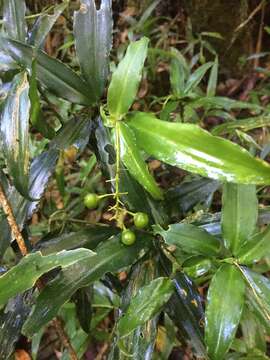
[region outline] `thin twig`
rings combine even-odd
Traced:
[[[19,247],[20,251],[23,256],[27,256],[28,252],[25,242],[15,218],[12,208],[6,196],[3,188],[0,183],[0,203],[6,216],[8,222],[11,229],[12,234],[16,241]],[[78,360],[77,354],[73,348],[59,318],[57,318],[52,320],[60,339],[63,344],[68,351],[72,360]],[[36,285],[39,290],[41,290],[45,287],[41,280],[38,280]]]

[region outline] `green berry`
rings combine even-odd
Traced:
[[[125,230],[122,232],[121,239],[122,243],[128,246],[132,245],[136,240],[136,236],[135,233],[130,230]]]
[[[147,214],[142,212],[139,212],[134,215],[134,222],[135,226],[139,229],[143,229],[144,228],[148,225],[149,221],[149,218]]]
[[[84,198],[84,205],[89,209],[93,209],[97,208],[99,201],[99,196],[97,194],[93,193],[88,193]]]

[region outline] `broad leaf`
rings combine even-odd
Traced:
[[[61,14],[65,9],[68,3],[69,2],[65,1],[61,4],[59,4],[54,7],[54,13],[51,15],[44,13],[38,18],[33,27],[31,31],[31,33],[28,42],[31,45],[33,45],[38,48],[43,46],[46,37]]]
[[[155,233],[161,235],[165,241],[166,244],[171,245],[178,247],[185,252],[189,254],[201,255],[210,256],[217,256],[220,252],[221,248],[221,244],[219,240],[205,231],[205,230],[191,224],[173,224],[168,226],[168,230],[163,230],[160,226],[155,226],[154,229]]]
[[[162,199],[162,191],[158,187],[153,177],[150,173],[145,162],[144,161],[136,144],[136,139],[132,130],[124,123],[122,122],[117,126],[116,131],[119,130],[120,140],[120,153],[121,159],[124,164],[127,168],[130,173],[155,199]]]
[[[0,360],[8,360],[14,350],[15,344],[21,335],[21,331],[23,324],[27,318],[29,314],[31,309],[32,295],[32,291],[28,291],[22,295],[19,295],[9,301],[6,307],[0,311]]]
[[[75,46],[83,76],[88,83],[91,92],[97,101],[101,95],[102,95],[108,75],[109,67],[109,57],[112,41],[112,27],[111,0],[102,0],[99,11],[96,9],[95,0],[81,0],[79,10],[74,13],[74,24]]]
[[[119,64],[112,76],[112,79],[108,91],[108,108],[110,113],[114,118],[118,119],[127,113],[134,100],[137,93],[142,74],[143,67],[147,54],[147,49],[149,40],[145,37],[144,37],[138,41],[133,42],[129,45],[125,55]]]
[[[88,259],[82,260],[73,265],[68,267],[61,272],[58,277],[45,287],[38,297],[36,305],[31,315],[25,324],[23,330],[26,335],[31,337],[39,329],[49,321],[56,316],[60,308],[78,289],[89,285],[103,276],[108,272],[114,272],[130,265],[137,260],[143,249],[148,248],[151,244],[151,238],[144,236],[137,236],[137,240],[135,244],[131,246],[125,246],[121,244],[118,236],[110,239],[95,250],[97,254]]]
[[[11,89],[3,105],[2,113],[0,115],[0,133],[3,146],[3,150],[6,160],[8,169],[16,188],[23,196],[28,197],[29,195],[28,191],[29,181],[28,177],[29,167],[29,117],[30,103],[28,95],[29,87],[26,72],[17,74],[14,78]]]
[[[20,41],[25,42],[26,38],[26,27],[25,16],[26,8],[24,0],[3,0],[3,13],[4,27],[9,37]]]
[[[255,185],[244,185],[227,183],[223,186],[222,209],[222,229],[225,246],[232,251],[233,255],[237,253],[242,245],[247,242],[254,232],[256,226],[258,215],[258,203]]]
[[[248,284],[248,287],[251,291],[250,295],[253,299],[253,300],[257,305],[264,318],[270,321],[270,280],[260,274],[253,271],[246,267],[241,267],[241,272],[245,279]]]
[[[189,75],[189,68],[187,63],[181,52],[174,48],[171,48],[171,53],[173,56],[171,63],[170,72],[170,81],[173,92],[176,96],[181,97],[184,95],[185,85],[185,83]]]
[[[240,271],[234,266],[229,264],[223,264],[219,269],[211,281],[207,296],[206,319],[206,324],[205,335],[207,348],[209,357],[214,360],[219,360],[224,358],[224,356],[229,349],[235,335],[241,316],[244,303],[245,283]]]
[[[236,144],[224,139],[213,136],[206,131],[195,125],[190,124],[170,123],[156,119],[152,114],[138,112],[131,116],[128,124],[134,131],[138,146],[143,149],[150,155],[154,156],[158,159],[167,163],[204,176],[225,181],[248,184],[270,184],[270,167],[266,162],[253,158],[247,151]]]
[[[268,224],[268,227],[261,233],[255,235],[245,244],[241,247],[237,253],[238,261],[242,264],[251,264],[270,254],[270,227]]]
[[[17,63],[31,71],[32,59],[36,57],[37,65],[37,78],[46,88],[54,93],[54,94],[71,102],[86,105],[90,105],[94,100],[89,91],[87,84],[72,70],[58,60],[49,56],[42,51],[38,50],[37,51],[32,47],[11,39],[3,37],[0,38],[1,43],[0,48],[5,50]]]
[[[118,325],[118,330],[120,337],[126,336],[139,326],[143,324],[159,313],[163,306],[168,301],[172,294],[174,290],[173,285],[171,280],[167,278],[157,278],[148,285],[142,287],[131,301],[129,306],[124,314],[120,319]]]
[[[43,274],[59,266],[66,267],[84,259],[90,260],[90,257],[94,255],[92,251],[85,249],[76,249],[78,250],[63,251],[58,253],[45,256],[42,256],[40,252],[35,252],[24,257],[20,262],[5,273],[0,276],[0,308],[7,303],[8,299],[29,289],[33,286],[39,277]]]

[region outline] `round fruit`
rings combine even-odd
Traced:
[[[134,215],[134,222],[135,226],[139,229],[143,229],[144,228],[148,225],[149,221],[149,218],[147,214],[142,212],[139,212]]]
[[[135,233],[130,230],[124,230],[122,233],[121,239],[122,243],[129,246],[133,244],[136,240],[136,236]]]
[[[84,205],[89,209],[94,209],[98,206],[99,200],[99,198],[97,194],[93,193],[88,193],[84,198]]]

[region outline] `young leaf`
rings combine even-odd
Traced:
[[[247,242],[254,232],[256,226],[258,215],[258,202],[256,192],[256,185],[244,185],[227,183],[223,186],[222,209],[222,229],[225,246],[232,251],[233,255],[237,253],[242,245]]]
[[[24,0],[4,0],[3,5],[3,13],[4,27],[9,37],[20,41],[25,42],[26,38],[26,27],[25,16],[26,8]]]
[[[73,265],[66,268],[60,273],[56,279],[51,282],[43,289],[38,298],[34,309],[24,326],[23,331],[26,335],[30,337],[49,321],[56,316],[60,308],[78,289],[89,285],[98,280],[108,272],[115,272],[127,266],[132,265],[139,257],[143,249],[147,249],[151,244],[151,237],[137,235],[137,240],[133,246],[126,246],[119,242],[119,237],[111,238],[95,250],[97,254],[88,259],[82,260]]]
[[[270,227],[268,224],[268,227],[261,233],[257,234],[254,236],[246,243],[241,247],[237,253],[238,261],[242,264],[251,264],[270,254]]]
[[[212,62],[209,62],[202,65],[193,72],[188,79],[184,90],[184,94],[187,95],[191,92],[194,91],[201,81],[208,70],[210,68],[214,65],[213,64]]]
[[[207,296],[206,321],[205,338],[209,357],[214,360],[219,360],[224,358],[224,356],[229,349],[235,335],[241,316],[244,303],[245,283],[240,271],[234,266],[229,264],[223,264],[216,273],[211,281]]]
[[[261,160],[253,158],[247,151],[236,144],[224,139],[213,136],[206,131],[195,125],[189,124],[172,123],[159,120],[151,114],[137,112],[130,116],[129,125],[134,131],[138,146],[143,149],[149,154],[164,162],[204,176],[230,182],[256,184],[270,184],[270,165]]]
[[[173,284],[171,280],[167,278],[157,278],[147,285],[141,288],[136,295],[131,301],[129,306],[124,314],[120,319],[118,323],[118,331],[120,337],[124,337],[131,333],[135,329],[139,326],[143,324],[159,313],[163,306],[169,299],[174,291]]]
[[[220,241],[213,236],[207,233],[205,230],[191,224],[173,224],[169,226],[168,230],[164,230],[158,226],[154,227],[155,233],[161,235],[164,239],[167,245],[173,245],[190,254],[210,256],[216,256],[220,253],[221,247]]]
[[[74,25],[75,45],[82,73],[97,101],[102,94],[108,76],[109,66],[109,57],[112,41],[112,29],[111,0],[102,0],[99,11],[96,9],[95,0],[81,0],[80,9],[74,13]]]
[[[4,49],[17,63],[31,71],[33,57],[35,57],[37,62],[37,79],[49,90],[58,96],[71,102],[86,105],[90,105],[95,101],[94,94],[90,93],[86,83],[82,80],[80,76],[58,60],[49,56],[44,52],[39,50],[37,51],[32,47],[11,39],[3,37],[0,37],[0,46],[2,50]]]
[[[74,264],[78,261],[85,259],[90,260],[90,257],[94,255],[92,251],[85,249],[78,249],[76,250],[64,251],[46,256],[42,256],[40,252],[33,253],[26,256],[16,265],[0,277],[0,307],[6,304],[7,301],[14,296],[30,289],[41,275],[59,266],[64,267]]]
[[[54,13],[51,15],[45,13],[40,16],[35,23],[31,31],[28,43],[38,48],[42,47],[46,37],[61,14],[65,9],[68,3],[69,2],[65,1],[61,4],[59,4],[54,7]]]
[[[144,37],[138,41],[133,42],[129,45],[125,55],[119,64],[112,76],[112,79],[108,91],[108,108],[111,115],[116,118],[120,118],[127,113],[130,107],[135,99],[141,78],[144,64],[147,54],[147,49],[149,40],[145,37]]]
[[[145,162],[144,161],[136,144],[136,139],[132,130],[125,123],[121,122],[116,129],[117,132],[119,129],[120,141],[120,153],[121,159],[124,164],[127,168],[130,173],[155,199],[162,199],[162,192],[157,185],[154,178],[150,173]]]
[[[3,105],[1,116],[0,132],[3,144],[3,150],[6,160],[9,173],[12,177],[15,187],[23,196],[28,197],[29,195],[28,190],[29,152],[29,117],[30,103],[28,95],[29,87],[26,71],[18,74],[14,77],[11,89]]]

